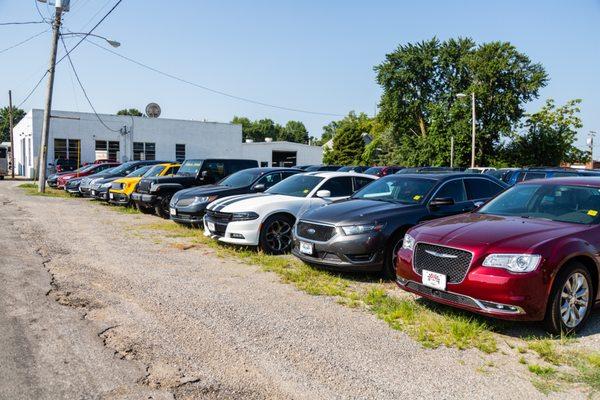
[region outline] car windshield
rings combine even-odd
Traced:
[[[176,175],[181,176],[193,176],[197,175],[203,163],[203,160],[187,160],[182,164]]]
[[[352,199],[364,199],[405,204],[421,204],[435,184],[437,180],[422,178],[409,178],[401,177],[396,175],[383,178],[373,182],[353,195]]]
[[[138,175],[138,176],[149,177],[155,177],[160,175],[160,174],[166,167],[163,165],[157,164],[159,165],[149,166],[142,175]]]
[[[242,170],[231,175],[219,182],[219,186],[220,185],[231,187],[242,187],[250,185],[254,180],[260,176],[261,172],[258,170],[250,171],[246,170]]]
[[[477,213],[507,216],[513,216],[525,218],[540,219],[580,224],[598,224],[600,217],[600,188],[581,186],[553,184],[520,184],[508,190],[481,208]]]
[[[383,169],[382,167],[371,167],[364,171],[363,173],[371,175],[376,175],[380,173]]]
[[[311,175],[300,174],[289,177],[267,190],[266,193],[275,194],[280,194],[298,197],[306,197],[324,178]]]
[[[139,168],[130,173],[131,174],[126,175],[126,177],[140,177],[144,175],[152,166],[151,165],[147,165]]]
[[[337,171],[342,172],[348,172],[353,170],[358,167],[352,166],[346,166],[338,169]]]

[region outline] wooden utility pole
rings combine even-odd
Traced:
[[[50,121],[52,102],[53,89],[55,73],[57,49],[60,32],[61,18],[63,9],[57,5],[55,9],[55,19],[53,25],[53,32],[50,59],[48,73],[49,73],[47,85],[45,110],[44,111],[43,127],[41,141],[39,162],[38,185],[38,190],[41,194],[45,192],[48,144],[49,138]]]
[[[10,89],[8,93],[9,97],[9,129],[11,148],[10,154],[11,176],[13,180],[15,177],[14,168],[15,170],[14,163],[14,137],[13,133],[14,121],[14,112],[12,102],[12,93]]]

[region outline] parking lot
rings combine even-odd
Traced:
[[[153,216],[118,212],[116,208],[85,199],[31,196],[18,186],[20,182],[0,183],[0,216],[2,223],[1,273],[4,289],[0,298],[0,333],[4,338],[0,352],[1,398],[394,398],[414,396],[418,398],[585,398],[596,395],[587,384],[562,385],[556,390],[545,390],[526,365],[545,365],[545,358],[527,340],[544,332],[535,325],[511,325],[493,336],[498,349],[488,353],[470,347],[460,351],[456,346],[429,348],[412,336],[392,328],[365,307],[342,305],[339,296],[314,296],[255,265],[170,230]],[[596,310],[583,334],[564,346],[583,351],[600,348],[600,318]],[[341,277],[359,288],[377,284],[371,279],[350,275]],[[380,286],[397,293],[391,283]]]

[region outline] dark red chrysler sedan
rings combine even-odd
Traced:
[[[396,264],[397,282],[400,288],[438,302],[497,318],[519,320],[544,321],[548,330],[553,333],[569,333],[579,330],[589,316],[594,305],[599,302],[600,248],[600,178],[574,178],[527,181],[507,190],[474,212],[436,220],[414,227],[405,234],[402,248],[398,251]]]

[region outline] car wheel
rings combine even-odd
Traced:
[[[145,207],[136,202],[134,202],[136,209],[142,213],[147,214],[155,213],[153,212],[156,211],[152,208]]]
[[[396,266],[397,252],[402,247],[403,239],[406,229],[403,230],[394,234],[391,239],[388,240],[388,244],[386,247],[384,257],[384,263],[382,273],[386,278],[391,279],[395,279],[396,275]]]
[[[292,228],[294,224],[294,221],[291,217],[283,215],[276,215],[270,217],[262,224],[262,228],[260,233],[259,246],[262,251],[269,254],[275,254],[275,255],[287,253],[291,250],[292,242]]]
[[[589,271],[580,262],[572,262],[559,272],[554,284],[549,301],[545,319],[545,324],[548,331],[554,334],[568,334],[576,332],[582,328],[590,314],[592,306],[594,290],[591,277]]]
[[[167,195],[162,198],[160,204],[155,207],[155,211],[157,215],[165,219],[170,219],[169,206],[172,195]]]

